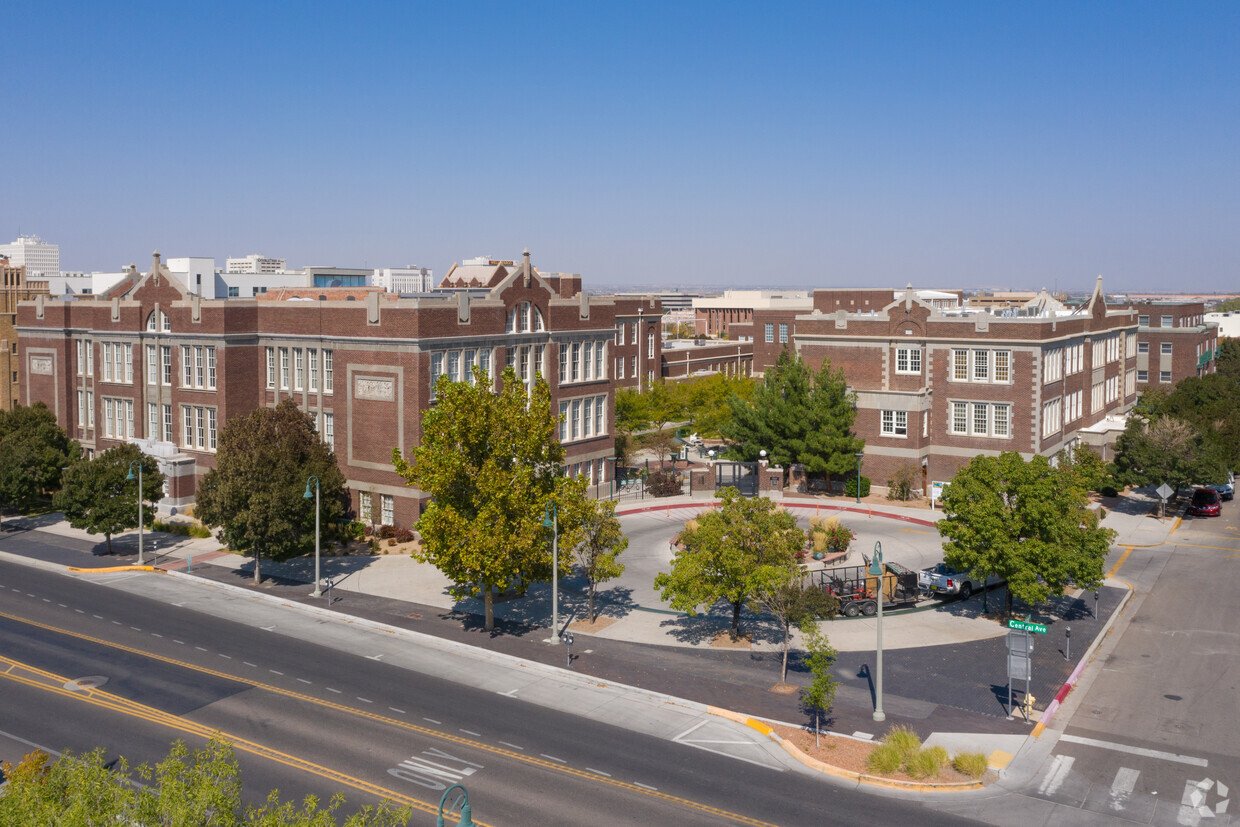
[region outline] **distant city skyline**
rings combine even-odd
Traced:
[[[151,255],[233,257],[259,253],[303,265],[379,268],[417,264],[442,275],[455,262],[481,255],[514,260],[527,246],[540,270],[581,273],[585,286],[659,284],[665,288],[904,286],[1086,291],[1101,274],[1107,292],[1228,291],[1240,283],[1240,162],[1233,146],[1240,127],[1239,4],[1226,2],[956,3],[411,4],[325,3],[100,4],[54,0],[5,10],[9,126],[0,132],[4,169],[0,240],[33,233],[59,245],[65,270],[114,271]]]

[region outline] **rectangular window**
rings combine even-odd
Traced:
[[[988,406],[984,403],[973,403],[972,407],[973,409],[972,434],[982,436],[988,435],[989,431],[988,424]]]
[[[323,350],[324,368],[324,376],[323,393],[333,393],[333,351],[329,350]]]
[[[785,323],[779,323],[779,339],[780,343],[788,343],[788,325]]]
[[[285,390],[289,389],[290,381],[289,353],[287,348],[279,348],[280,377],[280,389]]]
[[[93,342],[87,341],[86,346],[86,375],[93,377],[94,373],[94,360],[93,355],[94,353]]]
[[[195,387],[203,387],[205,380],[205,371],[204,348],[201,346],[195,346],[194,350],[195,370],[194,368]]]
[[[595,346],[595,379],[601,380],[606,379],[605,364],[605,341],[598,341]]]
[[[430,397],[432,400],[436,398],[436,387],[438,378],[442,375],[444,354],[442,353],[432,353],[430,361]]]
[[[572,417],[571,438],[574,440],[580,439],[582,434],[581,421],[581,414],[582,404],[581,400],[574,400],[571,405],[572,411]]]
[[[359,492],[359,501],[358,516],[361,521],[368,523],[373,520],[373,515],[372,500],[370,492]]]
[[[125,437],[131,439],[135,437],[134,424],[134,400],[125,400],[124,404],[125,408]],[[119,412],[119,402],[118,404],[118,414]]]
[[[1160,355],[1172,355],[1173,349],[1172,343],[1168,342],[1164,342],[1160,344]]]
[[[582,376],[585,381],[589,381],[593,380],[594,364],[593,354],[594,346],[594,342],[585,342],[583,345],[583,361]]]
[[[625,361],[624,357],[616,357],[616,378],[622,381],[625,377]]]
[[[509,345],[505,347],[506,361],[506,369],[512,369],[515,374],[516,368],[516,357],[517,349],[515,345]]]
[[[536,377],[544,374],[545,345],[538,344],[534,347],[533,356],[532,375]]]
[[[1144,327],[1149,327],[1150,319],[1149,315],[1138,315],[1138,322],[1139,326]]]
[[[559,406],[559,414],[560,418],[559,429],[559,433],[561,444],[569,440],[569,402],[561,402]]]
[[[896,355],[896,373],[920,374],[922,366],[922,353],[920,348],[897,348]]]
[[[489,379],[494,379],[491,376],[491,350],[488,348],[480,351],[479,358],[479,365],[483,372],[487,375]]]
[[[1149,342],[1139,342],[1137,345],[1137,354],[1149,354]]]
[[[182,387],[191,387],[193,375],[192,354],[192,350],[190,346],[184,345],[181,348],[182,372]]]
[[[390,495],[381,495],[381,524],[390,526],[394,524],[394,497]]]
[[[450,351],[446,353],[447,361],[447,374],[451,382],[460,382],[460,351]]]
[[[307,352],[307,359],[309,371],[308,391],[317,392],[319,384],[319,355],[317,349],[309,349]]]
[[[196,445],[201,448],[205,445],[205,425],[204,408],[200,406],[195,406],[196,436]]]
[[[984,350],[975,350],[972,352],[973,364],[973,381],[989,381],[989,352]]]
[[[152,345],[145,346],[146,356],[146,382],[149,386],[158,384],[159,375],[156,346]]]
[[[101,347],[103,367],[103,381],[108,382],[112,381],[112,358],[111,354],[112,346],[110,343],[102,343]]]
[[[968,364],[968,357],[969,351],[966,349],[952,349],[952,376],[955,381],[968,381],[969,377]]]
[[[638,378],[637,360],[638,356],[630,356],[630,374],[634,379]]]
[[[765,342],[770,343],[774,343],[774,323],[765,323],[764,327],[765,333]]]
[[[155,403],[148,403],[148,419],[146,437],[153,439],[157,437],[159,430],[159,416],[158,405]]]
[[[117,345],[117,356],[123,359],[123,370],[124,382],[128,384],[133,382],[133,350],[132,345],[127,344],[123,345]],[[121,374],[121,368],[118,364],[117,371],[118,381]]]
[[[266,387],[270,389],[275,387],[275,353],[274,348],[268,347],[266,350]]]
[[[294,390],[302,390],[304,386],[304,351],[300,348],[293,349],[294,369]]]
[[[104,435],[111,438],[114,434],[114,404],[113,400],[109,398],[104,398]]]
[[[86,366],[85,363],[85,344],[84,340],[79,339],[76,341],[77,357],[76,373],[80,376],[84,375]]]
[[[80,426],[85,427],[86,418],[84,396],[84,392],[78,389],[77,394],[77,420]]]
[[[1148,370],[1142,370],[1138,369],[1136,373],[1137,373],[1137,381],[1143,383],[1148,382]]]
[[[558,347],[559,355],[559,363],[558,380],[559,384],[565,384],[568,380],[568,365],[569,345],[561,343]]]
[[[647,356],[649,359],[653,359],[655,355],[655,334],[652,332],[647,335]]]
[[[593,435],[593,398],[586,398],[583,402],[583,437],[589,437]]]
[[[576,382],[580,381],[581,375],[581,342],[574,342],[571,347],[571,381]]]
[[[616,344],[622,347],[625,343],[625,327],[623,323],[617,324],[616,333]]]
[[[598,396],[595,401],[595,427],[594,431],[596,435],[603,435],[605,432],[605,412],[606,396]]]
[[[206,346],[207,368],[207,387],[211,389],[216,389],[216,374],[216,351],[214,346]]]
[[[1010,407],[1006,405],[997,404],[992,407],[993,413],[993,435],[997,437],[1008,437],[1010,434]]]
[[[1173,327],[1173,315],[1161,315],[1161,327],[1165,328],[1169,328]]]
[[[962,402],[952,402],[952,432],[958,434],[963,434],[967,433],[968,419],[968,403]]]
[[[330,446],[334,446],[334,413],[323,413],[323,440]]]
[[[206,408],[207,422],[207,449],[213,451],[217,449],[217,410],[214,408]]]
[[[881,410],[881,433],[886,436],[897,436],[902,437],[907,436],[907,412],[900,410]]]
[[[1160,371],[1160,383],[1170,383],[1172,380],[1171,375],[1171,371]]]
[[[162,405],[163,423],[163,440],[170,443],[174,441],[173,436],[173,419],[172,406],[168,404]]]
[[[191,406],[183,406],[183,422],[184,426],[183,435],[183,444],[187,447],[193,447],[193,437],[194,433],[193,422],[193,411]]]

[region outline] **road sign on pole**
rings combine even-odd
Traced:
[[[1026,631],[1044,634],[1047,633],[1047,627],[1041,624],[1033,623],[1028,621],[1012,620],[1008,620],[1009,629]]]

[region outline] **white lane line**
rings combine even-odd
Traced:
[[[358,700],[367,703],[372,704],[375,702],[371,700],[360,696],[356,696]]]
[[[1105,749],[1123,752],[1136,755],[1202,767],[1208,767],[1208,759],[1131,746],[1123,744],[1064,734],[1059,737],[1061,742],[1075,743]]]
[[[66,604],[62,603],[58,603],[58,606],[64,608],[68,608]]]
[[[79,609],[75,609],[74,611],[81,614],[85,614],[84,610]]]
[[[612,777],[610,774],[599,770],[588,767],[585,768],[588,772],[592,772],[608,778]]]
[[[474,737],[481,737],[480,733],[460,728],[459,731]]]
[[[42,598],[43,603],[44,602],[51,603],[51,600],[46,598]]]
[[[206,652],[208,651],[205,647],[195,646],[194,648],[200,651]]]
[[[253,663],[249,662],[244,662],[243,660],[243,664],[248,666],[257,668],[257,665]]]
[[[174,642],[181,645],[185,645],[185,642],[183,641],[174,639]]]
[[[338,694],[342,694],[342,691],[340,690],[329,687],[327,687],[327,691],[329,691]]]
[[[134,626],[130,626],[131,629],[137,631],[141,631],[143,630],[138,627]]]
[[[518,745],[509,742],[503,741],[499,741],[498,743],[512,748],[517,750],[524,751],[524,748]]]
[[[122,625],[120,622],[113,620],[110,622],[115,625]]]
[[[426,717],[423,717],[423,721],[424,720],[437,725],[441,725],[442,722],[437,720]]]
[[[26,593],[26,595],[31,597],[33,598],[37,596],[31,593]]]
[[[219,656],[226,659],[232,659],[232,656],[227,655],[219,652]]]
[[[163,637],[161,634],[157,633],[151,633],[151,635],[158,638],[162,638]]]
[[[388,709],[399,714],[406,714],[408,713],[404,710],[389,706]]]
[[[1110,800],[1110,809],[1117,811],[1123,811],[1128,799],[1134,790],[1137,779],[1139,775],[1139,771],[1124,767],[1121,767],[1117,772],[1109,792]]]
[[[683,738],[705,725],[708,721],[704,720],[694,725],[680,734],[675,736],[672,740],[678,742]]]
[[[297,678],[297,681],[307,684],[311,684],[312,682],[308,680],[301,678]]]
[[[1054,759],[1051,767],[1039,787],[1039,794],[1050,796],[1054,794],[1066,779],[1074,761],[1074,757],[1058,755]]]
[[[515,697],[515,695],[520,689],[513,689],[505,692],[498,692],[498,694],[509,697]]]
[[[659,789],[656,787],[644,784],[643,783],[634,781],[635,782],[631,782],[636,786],[649,790],[653,791],[657,791]]]
[[[92,617],[96,619],[105,619],[101,616],[96,614],[93,614]]]
[[[269,672],[278,675],[283,676],[284,674],[285,673],[272,669],[268,669]]]
[[[567,764],[566,760],[553,756],[546,754],[540,754],[540,756],[559,763],[563,764]]]

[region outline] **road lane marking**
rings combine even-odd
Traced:
[[[443,722],[437,720],[426,717],[423,717],[423,721],[424,720],[437,725],[441,725],[442,723]]]
[[[612,777],[610,774],[599,770],[588,767],[585,768],[588,772],[592,772],[608,778]]]
[[[1068,734],[1064,734],[1059,737],[1060,742],[1074,743],[1106,749],[1147,757],[1202,767],[1209,766],[1207,759],[1138,747],[1123,744],[1076,736]]]
[[[257,665],[253,663],[244,661],[243,662],[244,665],[257,668]]]
[[[342,691],[340,690],[329,687],[327,687],[327,691],[332,692],[338,694],[342,694]]]
[[[219,656],[226,659],[232,659],[232,656],[227,655],[219,652]]]
[[[481,733],[476,732],[462,728],[459,728],[459,731],[474,737],[481,737]]]
[[[1110,809],[1117,811],[1123,811],[1128,799],[1134,790],[1139,771],[1121,766],[1117,773],[1109,791],[1110,801]]]
[[[356,696],[356,699],[365,703],[373,704],[375,702],[371,700],[360,696]]]
[[[1133,547],[1130,546],[1124,547],[1124,551],[1113,567],[1108,571],[1104,577],[1114,577],[1132,552]]]
[[[312,684],[312,682],[306,679],[301,678],[297,678],[297,681],[307,684]]]
[[[200,646],[195,646],[194,648],[200,651],[206,652],[209,651],[205,648]]]
[[[406,714],[408,713],[404,710],[389,706],[388,709],[399,714]]]
[[[150,634],[154,637],[161,638],[164,636],[158,633],[152,633]]]
[[[546,754],[539,753],[541,757],[563,764],[567,764],[566,760],[553,756]]]
[[[1,612],[0,617],[113,649],[127,652],[196,672],[248,685],[258,689],[375,721],[383,724],[437,738],[546,769],[552,770],[614,788],[635,791],[639,788],[658,800],[754,827],[776,827],[771,823],[702,803],[661,792],[656,787],[604,778],[563,764],[551,763],[560,760],[549,756],[547,761],[448,733],[431,729],[312,696],[152,653],[112,641],[86,635]],[[288,765],[298,767],[303,765],[318,768],[310,770],[328,778],[339,777],[342,782],[360,789],[359,784],[366,784],[374,794],[420,807],[429,806],[418,801],[329,769],[291,758],[299,763]],[[142,707],[100,690],[92,690],[89,694],[70,692],[59,686],[37,685],[50,691],[104,705],[98,698],[105,698]],[[145,708],[158,715],[166,726],[194,727],[197,734],[207,737],[218,731],[152,708]],[[262,748],[269,759],[284,762],[270,756],[283,754],[257,744],[227,736],[248,751]],[[26,682],[26,679],[7,674],[3,677]],[[752,763],[756,762],[723,753],[727,757]],[[17,662],[0,655],[0,662]],[[68,680],[56,675],[56,679],[62,684]],[[126,714],[137,715],[131,710],[119,710]]]
[[[1046,796],[1053,795],[1063,783],[1067,776],[1075,759],[1069,756],[1057,755],[1054,759],[1051,767],[1039,787],[1039,793]],[[1060,736],[1062,741],[1064,736]]]
[[[268,669],[269,672],[278,675],[282,676],[285,674],[284,673],[277,670],[272,669]]]
[[[1181,543],[1174,544],[1178,547],[1199,548],[1204,549],[1219,550],[1234,551],[1237,549],[1233,546],[1223,547],[1219,546]]]
[[[508,742],[504,741],[499,741],[497,742],[503,745],[514,749],[523,751],[524,747]]]

